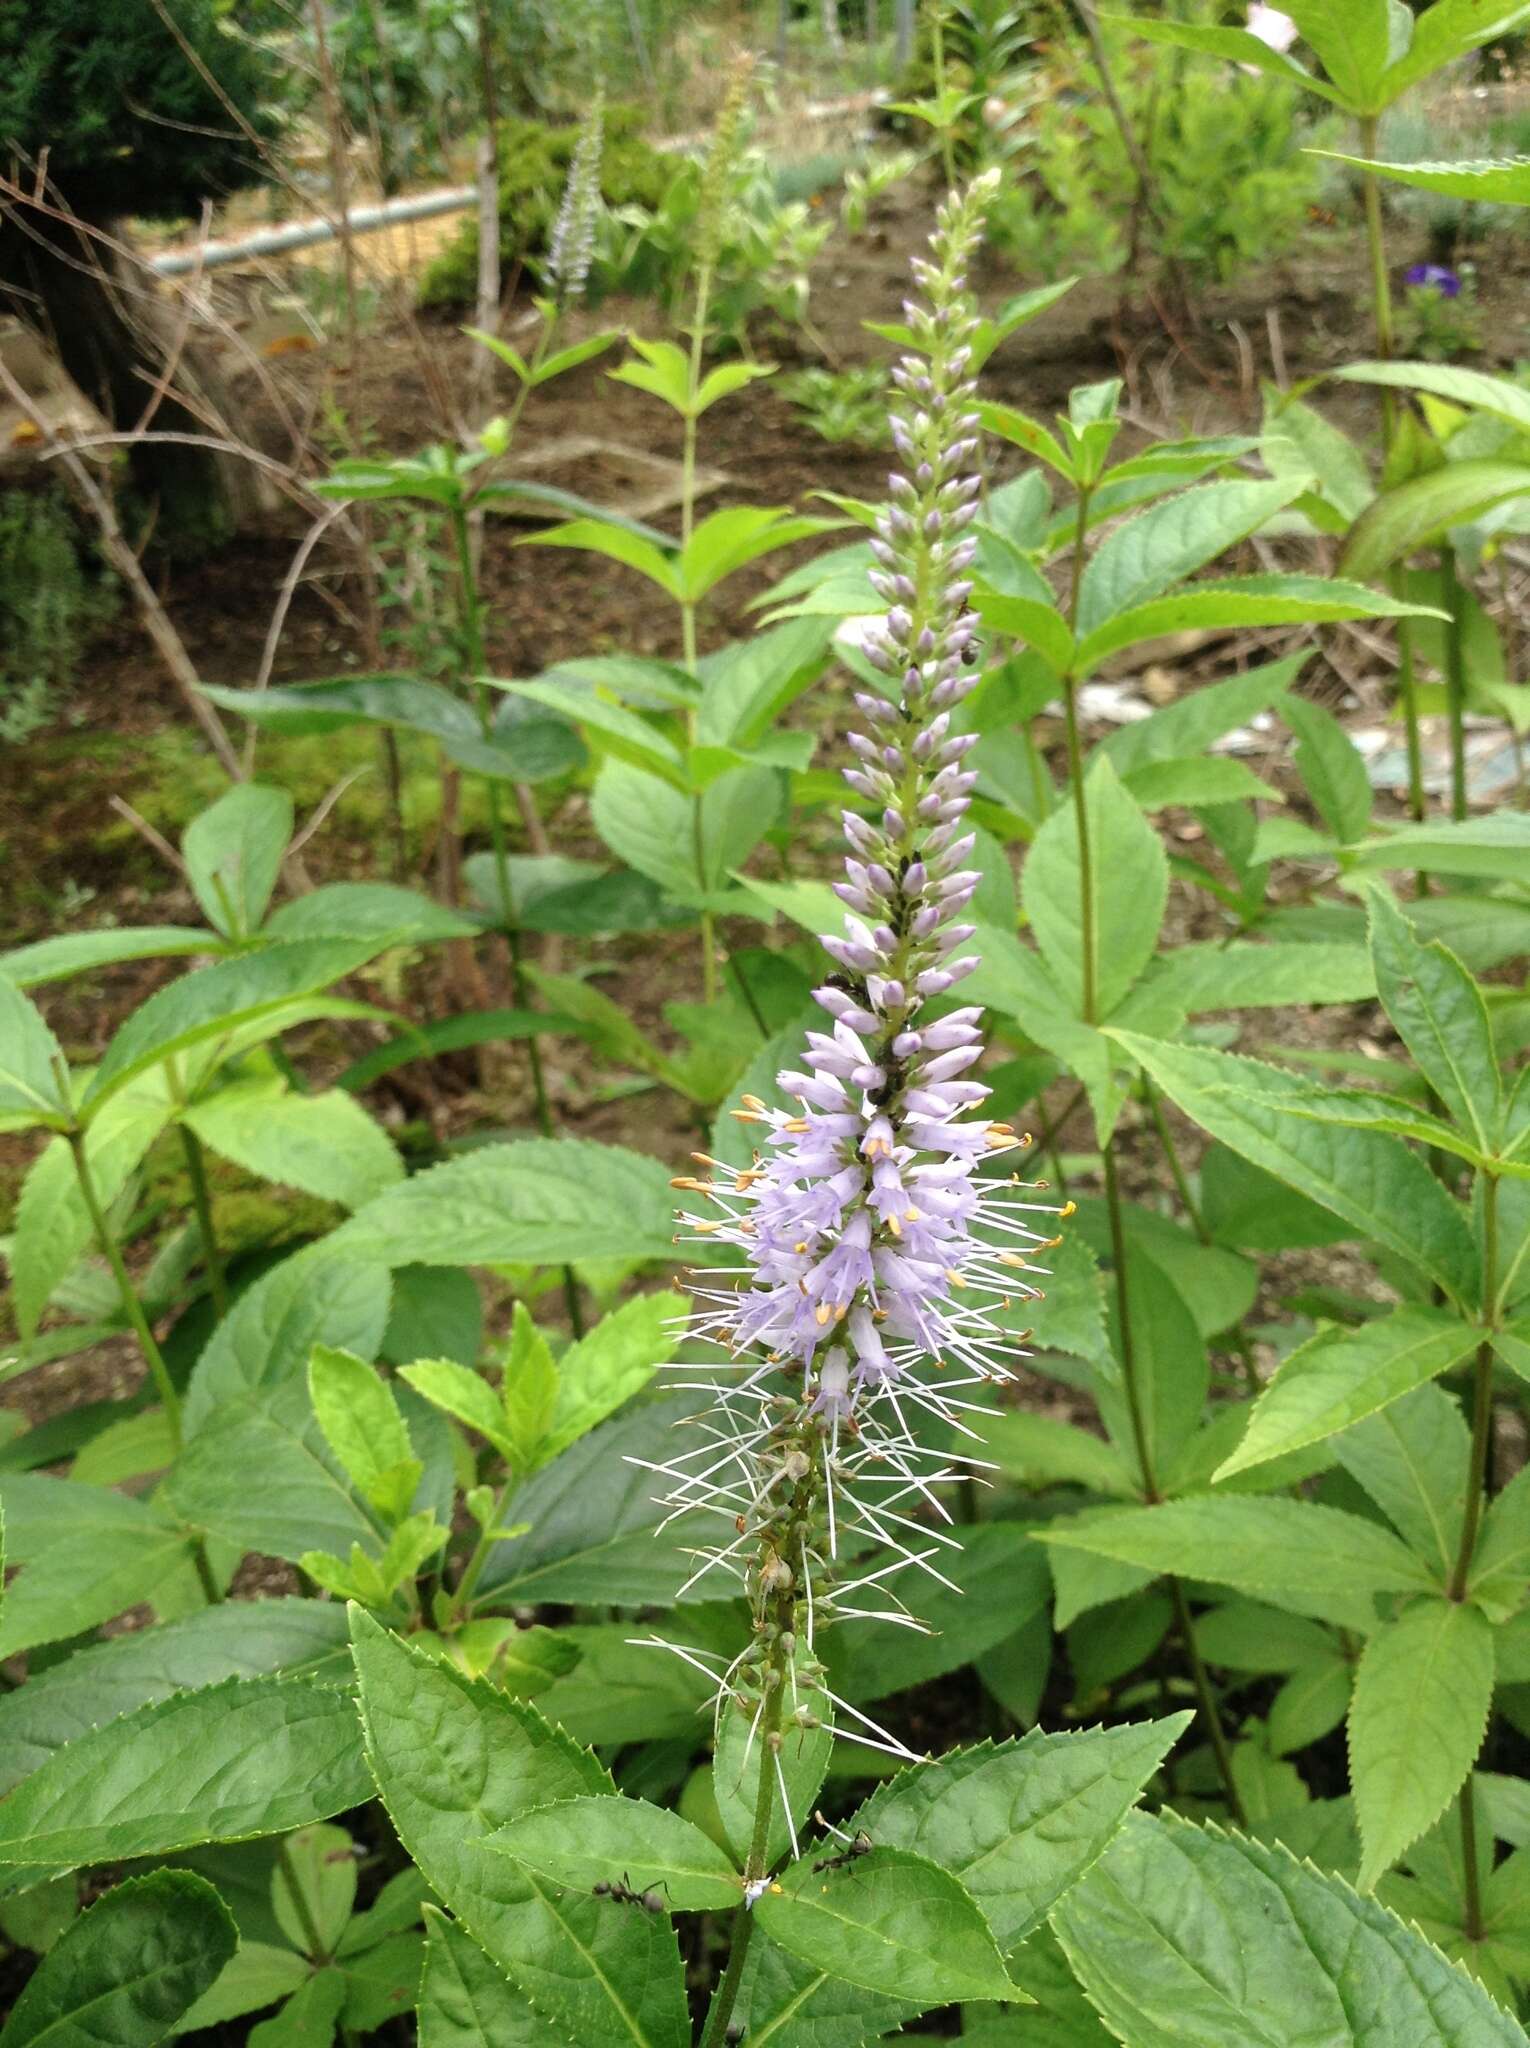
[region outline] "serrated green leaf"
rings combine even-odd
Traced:
[[[332,1954],[352,1914],[358,1879],[353,1840],[343,1828],[318,1822],[298,1830],[285,1839],[271,1885],[272,1908],[280,1928],[294,1947],[307,1954],[315,1931],[319,1941],[318,1954]]]
[[[9,979],[16,989],[24,989],[131,960],[217,952],[222,944],[216,935],[197,927],[148,926],[65,933],[0,953],[0,978]]]
[[[300,1189],[354,1211],[403,1179],[403,1166],[388,1136],[353,1096],[338,1087],[311,1096],[289,1092],[279,1082],[257,1079],[225,1087],[182,1113],[182,1119],[208,1148],[262,1178]]]
[[[1196,485],[1117,525],[1093,553],[1080,584],[1077,627],[1085,639],[1108,621],[1149,602],[1235,544],[1297,495],[1298,486],[1289,482],[1236,480]]]
[[[1209,579],[1109,617],[1081,640],[1075,657],[1080,673],[1088,673],[1111,655],[1127,647],[1178,632],[1239,628],[1265,628],[1294,623],[1327,623],[1357,619],[1419,615],[1429,610],[1371,590],[1362,582],[1347,578],[1269,574]]]
[[[1348,2048],[1523,2048],[1523,2031],[1473,1980],[1386,1909],[1279,1848],[1168,1818],[1133,1817],[1097,1864],[1054,1910],[1053,1922],[1071,1966],[1114,2034],[1140,2048],[1287,2048],[1308,2041]]]
[[[223,1402],[187,1446],[164,1486],[165,1499],[190,1527],[237,1547],[300,1562],[311,1550],[346,1557],[355,1543],[368,1553],[381,1548],[378,1530],[335,1468],[301,1380],[271,1395],[234,1395]],[[231,1475],[258,1475],[258,1484],[231,1483]]]
[[[1145,39],[1231,60],[1291,80],[1306,91],[1337,105],[1345,104],[1336,86],[1314,76],[1294,59],[1247,30],[1152,18],[1130,17],[1130,30]]]
[[[1427,1590],[1425,1567],[1390,1532],[1361,1517],[1304,1501],[1222,1496],[1173,1501],[1147,1507],[1098,1510],[1087,1517],[1060,1519],[1035,1529],[1035,1540],[1051,1549],[1076,1550],[1155,1574],[1169,1573],[1226,1584],[1302,1613],[1342,1610],[1363,1628],[1374,1625],[1373,1600],[1379,1594]]]
[[[417,1175],[370,1202],[326,1241],[333,1250],[360,1260],[447,1266],[487,1263],[554,1263],[592,1259],[672,1259],[671,1197],[663,1164],[625,1148],[576,1139],[527,1139],[483,1147]]]
[[[1375,995],[1375,974],[1361,946],[1335,943],[1269,944],[1236,941],[1229,944],[1199,943],[1177,947],[1159,956],[1147,985],[1193,1015],[1242,1008],[1362,1001]]]
[[[1396,902],[1379,889],[1370,892],[1369,931],[1380,997],[1391,1021],[1441,1101],[1483,1154],[1493,1151],[1501,1125],[1502,1089],[1491,1025],[1482,994],[1465,968],[1439,940],[1421,946]]]
[[[1106,759],[1097,757],[1085,780],[1092,860],[1090,896],[1093,904],[1092,1021],[1108,1016],[1127,994],[1153,955],[1167,893],[1167,861],[1160,841]],[[1086,977],[1082,932],[1083,886],[1076,818],[1072,805],[1063,805],[1044,823],[1033,842],[1022,873],[1021,900],[1048,968],[1077,1018],[1084,1018]],[[1110,878],[1130,873],[1134,888],[1124,891]]]
[[[183,1420],[190,1438],[220,1405],[233,1396],[273,1388],[304,1373],[314,1344],[322,1341],[368,1358],[375,1357],[387,1325],[391,1292],[388,1272],[379,1265],[335,1254],[329,1240],[286,1258],[242,1292],[199,1356],[187,1389]]]
[[[1459,822],[1447,820],[1399,827],[1383,839],[1373,840],[1353,850],[1352,858],[1357,868],[1414,869],[1430,873],[1449,873],[1512,880],[1522,877],[1530,850],[1530,815],[1516,811],[1502,810]]]
[[[742,1883],[731,1861],[711,1838],[679,1814],[636,1799],[585,1794],[525,1813],[488,1837],[490,1845],[559,1885],[582,1893],[619,1883],[640,1894],[652,1889],[663,1891],[665,1910],[725,1910],[741,1903]]]
[[[67,1071],[59,1044],[33,1003],[10,981],[0,974],[0,1117],[11,1128],[24,1128],[31,1123],[51,1120],[61,1125],[71,1120],[69,1107],[61,1091],[61,1075]]]
[[[1458,1403],[1436,1386],[1423,1386],[1339,1435],[1332,1444],[1338,1461],[1442,1582],[1453,1564],[1459,1542],[1462,1513],[1461,1480],[1467,1465],[1469,1435]]]
[[[94,1116],[109,1097],[146,1068],[197,1045],[239,1033],[241,1044],[252,1044],[251,1032],[272,1036],[300,1015],[312,1015],[311,999],[363,965],[378,950],[373,940],[322,939],[282,942],[253,953],[217,962],[178,978],[148,998],[116,1031],[81,1101],[82,1116]]]
[[[1300,1098],[1308,1084],[1264,1063],[1204,1050],[1172,1046],[1118,1030],[1111,1033],[1189,1117],[1246,1158],[1354,1225],[1361,1236],[1373,1238],[1419,1264],[1456,1299],[1470,1304],[1479,1286],[1476,1255],[1462,1213],[1422,1161],[1390,1134],[1311,1123],[1285,1113],[1282,1098]]]
[[[1494,1682],[1492,1630],[1483,1613],[1466,1603],[1435,1597],[1412,1602],[1370,1637],[1358,1667],[1348,1727],[1351,1780],[1364,1851],[1359,1883],[1365,1891],[1440,1817],[1463,1784],[1484,1738]]]
[[[1289,695],[1282,701],[1281,716],[1298,738],[1293,760],[1313,802],[1336,839],[1345,845],[1360,841],[1368,826],[1372,804],[1372,792],[1365,765],[1357,749],[1332,714],[1313,701]]]
[[[68,1742],[141,1707],[233,1677],[270,1673],[347,1675],[347,1632],[343,1612],[328,1602],[295,1598],[225,1602],[159,1626],[137,1630],[83,1648],[59,1663],[32,1672],[25,1684],[0,1696],[0,1793],[39,1767]]]
[[[1331,1327],[1320,1331],[1286,1358],[1253,1407],[1246,1432],[1236,1452],[1217,1470],[1219,1480],[1336,1434],[1459,1364],[1475,1350],[1480,1333],[1446,1311],[1406,1306],[1353,1330]]]
[[[516,1302],[510,1344],[506,1352],[501,1395],[501,1424],[510,1462],[518,1474],[534,1468],[558,1398],[559,1374],[546,1339],[541,1333],[524,1302]]]
[[[522,537],[520,544],[571,547],[608,558],[633,568],[675,600],[681,595],[677,558],[625,528],[594,518],[580,518]],[[622,371],[610,373],[628,382],[637,382],[637,375],[630,365]]]
[[[237,1840],[286,1831],[363,1803],[371,1796],[353,1708],[343,1694],[302,1679],[267,1677],[231,1680],[149,1705],[82,1736],[56,1753],[0,1803],[0,1864],[62,1867],[162,1854],[204,1842]]]
[[[209,923],[228,938],[243,939],[258,930],[270,899],[293,828],[294,804],[288,791],[252,783],[239,783],[191,821],[182,837],[182,851],[191,888]]]
[[[272,2017],[252,2027],[247,2037],[247,2048],[331,2048],[334,2031],[346,1998],[346,1978],[336,1967],[328,1966],[311,1973],[300,1987]]]
[[[923,1566],[907,1565],[874,1581],[872,1605],[883,1608],[900,1600],[906,1610],[940,1624],[921,1634],[890,1622],[864,1621],[831,1639],[828,1658],[834,1689],[854,1701],[872,1699],[936,1678],[986,1654],[1044,1607],[1047,1596],[1047,1562],[1031,1541],[1030,1524],[996,1519],[961,1530],[953,1547],[925,1546],[930,1564],[959,1590],[955,1596],[936,1586]]]
[[[865,1831],[876,1845],[916,1852],[955,1874],[978,1904],[1000,1946],[1006,1953],[1028,1937],[1077,1877],[1095,1860],[1191,1718],[1185,1713],[1162,1721],[1065,1733],[1032,1732],[1018,1741],[966,1750],[905,1771],[857,1810],[850,1827]]]
[[[1144,718],[1111,730],[1099,744],[1099,751],[1108,756],[1123,779],[1147,764],[1187,758],[1202,753],[1214,740],[1247,723],[1278,702],[1299,674],[1306,657],[1297,655],[1192,691]]]
[[[241,1939],[238,1950],[208,1990],[186,2014],[176,2030],[177,2036],[260,2011],[298,1991],[312,1973],[307,1959],[284,1946],[278,1947],[270,1943]]]
[[[687,1297],[666,1291],[639,1294],[620,1306],[564,1352],[558,1363],[557,1394],[548,1431],[539,1454],[544,1463],[603,1421],[651,1381],[656,1370],[675,1349],[689,1304]]]
[[[517,1994],[506,1975],[462,1929],[433,1906],[425,1906],[426,1954],[418,2008],[419,2048],[540,2048],[547,2038],[545,2018]]]
[[[887,1998],[843,1982],[833,1973],[799,1960],[763,1934],[750,1945],[735,2013],[746,2023],[746,2037],[763,2048],[862,2048],[916,2015],[918,2006],[907,2001]]]
[[[309,1394],[316,1418],[330,1448],[357,1489],[392,1522],[406,1515],[422,1472],[392,1393],[373,1366],[350,1353],[321,1343],[313,1348],[308,1367]]]
[[[1008,1977],[995,1940],[976,1904],[956,1878],[925,1859],[900,1850],[875,1849],[850,1868],[816,1874],[808,1862],[799,1863],[761,1898],[754,1909],[762,1930],[800,1960],[868,1991],[925,2005],[942,2004],[958,1999],[1022,1998]]]
[[[672,1605],[679,1584],[693,1575],[695,1560],[684,1551],[699,1540],[699,1522],[677,1524],[660,1540],[654,1529],[663,1516],[649,1464],[674,1458],[674,1428],[681,1417],[695,1411],[687,1400],[649,1402],[581,1437],[523,1487],[516,1499],[516,1515],[531,1524],[528,1535],[493,1549],[480,1580],[481,1595],[495,1605],[557,1603],[633,1606]],[[703,1580],[692,1597],[709,1597],[712,1585]]]
[[[1361,579],[1375,576],[1455,527],[1469,524],[1486,511],[1530,493],[1530,465],[1506,461],[1461,460],[1414,477],[1377,497],[1353,527],[1340,564],[1344,573]]]
[[[209,1986],[235,1952],[239,1937],[232,1917],[213,1886],[189,1871],[161,1870],[117,1884],[76,1919],[52,1946],[18,1996],[0,2033],[2,2048],[155,2048]]]
[[[610,1794],[611,1784],[601,1767],[536,1712],[415,1653],[357,1611],[351,1622],[367,1754],[385,1805],[408,1853],[472,1938],[505,1970],[549,2022],[579,2038],[631,2042],[642,2048],[687,2048],[690,2036],[674,1934],[667,1920],[590,1897],[568,1896],[487,1845],[486,1838],[530,1809],[562,1798]]]
[[[6,1478],[0,1490],[5,1519],[6,1563],[20,1567],[0,1602],[0,1657],[81,1634],[154,1597],[189,1558],[188,1534],[151,1504],[123,1494],[62,1479],[30,1474]]]
[[[399,1376],[427,1402],[484,1436],[508,1460],[513,1460],[512,1442],[501,1403],[490,1386],[476,1370],[448,1360],[420,1360],[401,1368]]]
[[[1449,162],[1390,163],[1328,150],[1313,150],[1318,154],[1401,184],[1474,203],[1512,205],[1530,205],[1530,159],[1493,160],[1483,159]]]
[[[1108,1495],[1129,1496],[1134,1490],[1133,1479],[1118,1450],[1105,1440],[1059,1418],[1016,1410],[1004,1410],[976,1421],[986,1452],[1005,1475],[1033,1488],[1071,1482]]]

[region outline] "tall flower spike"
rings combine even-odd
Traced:
[[[596,224],[601,202],[601,168],[604,116],[603,95],[597,93],[579,133],[559,208],[549,235],[545,272],[548,294],[560,308],[584,298],[594,251]]]
[[[1031,1219],[1058,1213],[999,1165],[1025,1139],[977,1113],[989,1091],[969,1076],[980,1055],[980,1008],[944,1000],[978,965],[962,915],[979,883],[964,822],[976,776],[963,764],[974,739],[951,732],[953,710],[975,685],[975,619],[969,609],[979,423],[967,374],[976,322],[965,275],[996,173],[943,205],[928,260],[913,263],[922,298],[905,309],[917,346],[891,373],[901,398],[891,428],[903,466],[876,521],[874,582],[890,608],[866,645],[890,692],[855,696],[870,731],[853,735],[847,781],[866,809],[846,810],[845,930],[823,942],[842,971],[815,993],[829,1028],[809,1033],[800,1068],[777,1077],[791,1112],[746,1097],[740,1118],[763,1133],[762,1148],[742,1172],[708,1160],[715,1177],[678,1182],[706,1205],[694,1227],[702,1242],[732,1246],[744,1263],[698,1275],[693,1332],[725,1347],[740,1378],[693,1379],[716,1398],[697,1419],[701,1445],[663,1466],[672,1513],[701,1507],[732,1524],[733,1540],[699,1555],[696,1579],[720,1568],[743,1580],[762,1641],[849,1614],[917,1624],[881,1583],[906,1562],[950,1586],[935,1561],[950,1542],[937,1486],[982,1461],[945,1447],[952,1433],[975,1441],[961,1389],[1009,1377],[1018,1342],[998,1313],[1035,1294],[1031,1253],[1050,1244]],[[842,1551],[853,1576],[828,1583]]]
[[[697,206],[694,255],[698,269],[715,270],[727,235],[731,187],[743,143],[749,91],[754,69],[753,56],[745,53],[734,59],[701,172]]]

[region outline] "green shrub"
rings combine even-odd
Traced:
[[[502,124],[499,155],[500,255],[503,274],[543,253],[579,132],[576,126],[554,128],[533,120],[516,120]],[[675,171],[675,161],[654,149],[640,136],[641,109],[615,105],[607,111],[601,167],[602,196],[609,207],[637,204],[656,209]],[[420,287],[421,303],[428,307],[457,308],[473,304],[477,285],[478,231],[476,217],[467,218],[450,246],[429,266]]]
[[[1156,205],[1137,219],[1140,252],[1180,263],[1200,281],[1226,281],[1243,268],[1271,261],[1292,247],[1304,232],[1321,180],[1315,160],[1304,154],[1298,89],[1285,79],[1241,74],[1176,53],[1138,47],[1118,71],[1128,118],[1145,145]],[[1130,259],[1137,179],[1116,123],[1088,67],[1083,70],[1081,94],[1046,98],[1034,115],[1027,178],[1009,183],[990,215],[990,237],[1020,271],[1050,276],[1069,270],[1106,271],[1119,268]]]
[[[15,743],[50,721],[71,684],[86,641],[112,607],[108,589],[86,566],[76,525],[66,503],[58,494],[13,489],[0,496],[0,742]]]
[[[44,8],[29,0],[0,0],[0,132],[7,150],[33,161],[46,156],[50,180],[73,209],[91,220],[141,214],[163,219],[193,212],[202,198],[248,185],[265,175],[257,154],[229,114],[227,101],[258,134],[275,133],[270,103],[279,86],[279,69],[269,53],[225,24],[212,0],[178,0],[173,13],[182,48],[151,0],[51,0]]]

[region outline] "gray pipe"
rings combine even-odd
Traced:
[[[255,257],[273,255],[322,243],[335,237],[335,222],[324,219],[313,219],[257,232],[236,241],[211,241],[194,249],[171,250],[149,258],[150,267],[160,276],[179,276]],[[475,187],[463,186],[352,208],[348,217],[351,230],[360,233],[403,222],[419,220],[466,209],[476,201]]]

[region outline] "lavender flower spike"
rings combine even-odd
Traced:
[[[597,93],[579,133],[559,208],[549,235],[545,272],[547,291],[557,305],[562,306],[583,299],[594,253],[596,219],[601,203],[600,181],[604,117],[603,96]]]
[[[847,810],[843,933],[823,940],[842,971],[815,993],[829,1028],[809,1033],[800,1068],[778,1076],[792,1112],[746,1097],[740,1119],[763,1130],[763,1146],[743,1172],[707,1160],[716,1177],[677,1182],[708,1204],[696,1233],[741,1252],[745,1266],[698,1276],[693,1331],[724,1346],[743,1376],[717,1393],[700,1450],[659,1468],[676,1483],[667,1504],[726,1514],[738,1540],[703,1556],[698,1575],[724,1565],[743,1579],[760,1613],[780,1569],[799,1587],[836,1555],[845,1526],[927,1569],[945,1537],[898,1510],[909,1499],[947,1518],[933,1487],[966,1462],[920,1425],[921,1412],[971,1437],[958,1389],[1009,1376],[1017,1341],[997,1313],[1034,1294],[1032,1252],[1051,1243],[1027,1219],[1055,1211],[995,1164],[1025,1139],[977,1113],[989,1091],[970,1074],[980,1055],[980,1009],[943,1002],[980,963],[966,948],[975,928],[961,919],[981,877],[965,865],[975,842],[962,828],[976,777],[964,764],[973,738],[952,732],[952,713],[978,680],[971,662],[977,622],[967,605],[978,499],[978,418],[967,373],[976,321],[964,278],[994,179],[986,176],[941,209],[929,261],[912,265],[924,300],[905,309],[918,346],[891,373],[902,399],[891,426],[902,465],[876,523],[874,583],[890,607],[868,650],[893,692],[855,697],[869,730],[850,739],[856,762],[845,778],[866,809]],[[867,1613],[844,1597],[883,1576],[878,1570],[833,1593],[835,1613]],[[809,1533],[817,1516],[826,1521],[826,1547]]]

